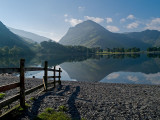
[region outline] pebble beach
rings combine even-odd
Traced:
[[[79,120],[83,118],[87,120],[160,120],[160,85],[148,85],[126,84],[122,84],[100,83],[85,82],[69,81],[62,81],[62,86],[57,85],[56,88],[52,88],[47,92],[40,92],[43,88],[27,96],[28,100],[30,97],[35,97],[35,101],[25,101],[32,106],[24,113],[20,116],[18,120],[31,120],[40,113],[44,111],[45,108],[50,107],[56,110],[62,105],[67,107],[69,109],[66,113],[74,119]],[[19,81],[18,77],[10,76],[0,76],[0,85],[4,85],[8,83]],[[32,87],[42,83],[42,79],[25,79],[26,90]],[[6,96],[4,99],[18,92],[18,88],[14,90],[6,91]],[[1,110],[2,112],[5,110]]]

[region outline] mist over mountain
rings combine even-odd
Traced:
[[[11,47],[16,46],[26,48],[28,48],[28,43],[23,40],[22,38],[17,35],[13,33],[0,21],[0,47],[6,46]]]
[[[113,48],[122,47],[126,48],[137,47],[142,49],[143,50],[144,50],[149,47],[156,46],[160,45],[160,32],[155,30],[147,30],[140,32],[134,32],[128,33],[122,34],[124,33],[113,33],[109,31],[100,25],[95,22],[91,21],[90,19],[79,24],[74,27],[71,27],[66,34],[66,35],[63,36],[59,42],[60,43],[64,45],[81,45],[87,47],[100,47],[104,49],[105,48]]]
[[[31,44],[30,44],[24,40],[24,39],[17,35],[13,33],[0,21],[0,49],[1,47],[0,51],[0,55],[4,56],[7,55],[32,55],[34,54],[32,50],[31,49]]]
[[[26,41],[31,42],[35,42],[39,43],[43,41],[47,41],[50,39],[33,33],[22,30],[17,29],[9,27],[9,30],[14,33],[18,35],[19,36],[23,37]]]

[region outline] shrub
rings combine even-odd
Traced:
[[[31,97],[30,100],[31,101],[35,101],[37,99],[35,97]]]
[[[58,111],[64,111],[64,112],[68,111],[68,108],[66,106],[62,105],[58,107]]]
[[[63,112],[57,112],[52,108],[46,108],[44,112],[38,115],[34,120],[71,120],[71,119],[68,115]]]
[[[5,97],[5,93],[0,93],[0,99],[3,99]]]

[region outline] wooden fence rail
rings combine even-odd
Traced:
[[[62,72],[60,67],[57,71],[55,66],[54,65],[54,69],[48,68],[48,63],[49,62],[45,61],[44,68],[40,67],[31,67],[25,68],[25,61],[26,60],[22,59],[20,61],[20,68],[0,68],[0,73],[8,73],[19,72],[20,74],[20,82],[13,83],[6,85],[0,86],[0,92],[4,92],[8,90],[14,89],[15,88],[20,87],[20,94],[15,95],[11,97],[0,102],[0,109],[7,105],[8,105],[13,102],[19,99],[20,99],[20,106],[23,108],[25,108],[25,95],[27,95],[43,87],[44,87],[44,90],[47,91],[48,84],[54,84],[54,88],[56,84],[56,78],[58,78],[58,82],[60,86],[61,85],[61,81],[60,78],[61,78],[60,74]],[[44,70],[43,83],[44,84],[41,84],[33,88],[26,90],[25,89],[25,71],[41,71]],[[48,76],[48,71],[52,71],[53,72],[53,76]],[[52,78],[55,80],[52,82],[48,83],[48,78]],[[56,72],[60,73],[58,74],[60,75],[56,76]]]

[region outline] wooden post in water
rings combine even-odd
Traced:
[[[55,79],[56,73],[56,67],[54,65],[54,72],[53,70],[54,74],[54,88],[56,85],[56,77]]]
[[[47,92],[47,82],[48,70],[48,63],[49,62],[45,61],[44,70],[44,88]]]
[[[25,87],[24,83],[25,69],[25,59],[21,59],[20,62],[20,106],[23,108],[25,108]]]
[[[60,81],[61,75],[60,77],[61,73],[60,75],[61,71],[61,68],[59,68],[59,78],[58,82],[60,86],[61,84],[61,79]]]

